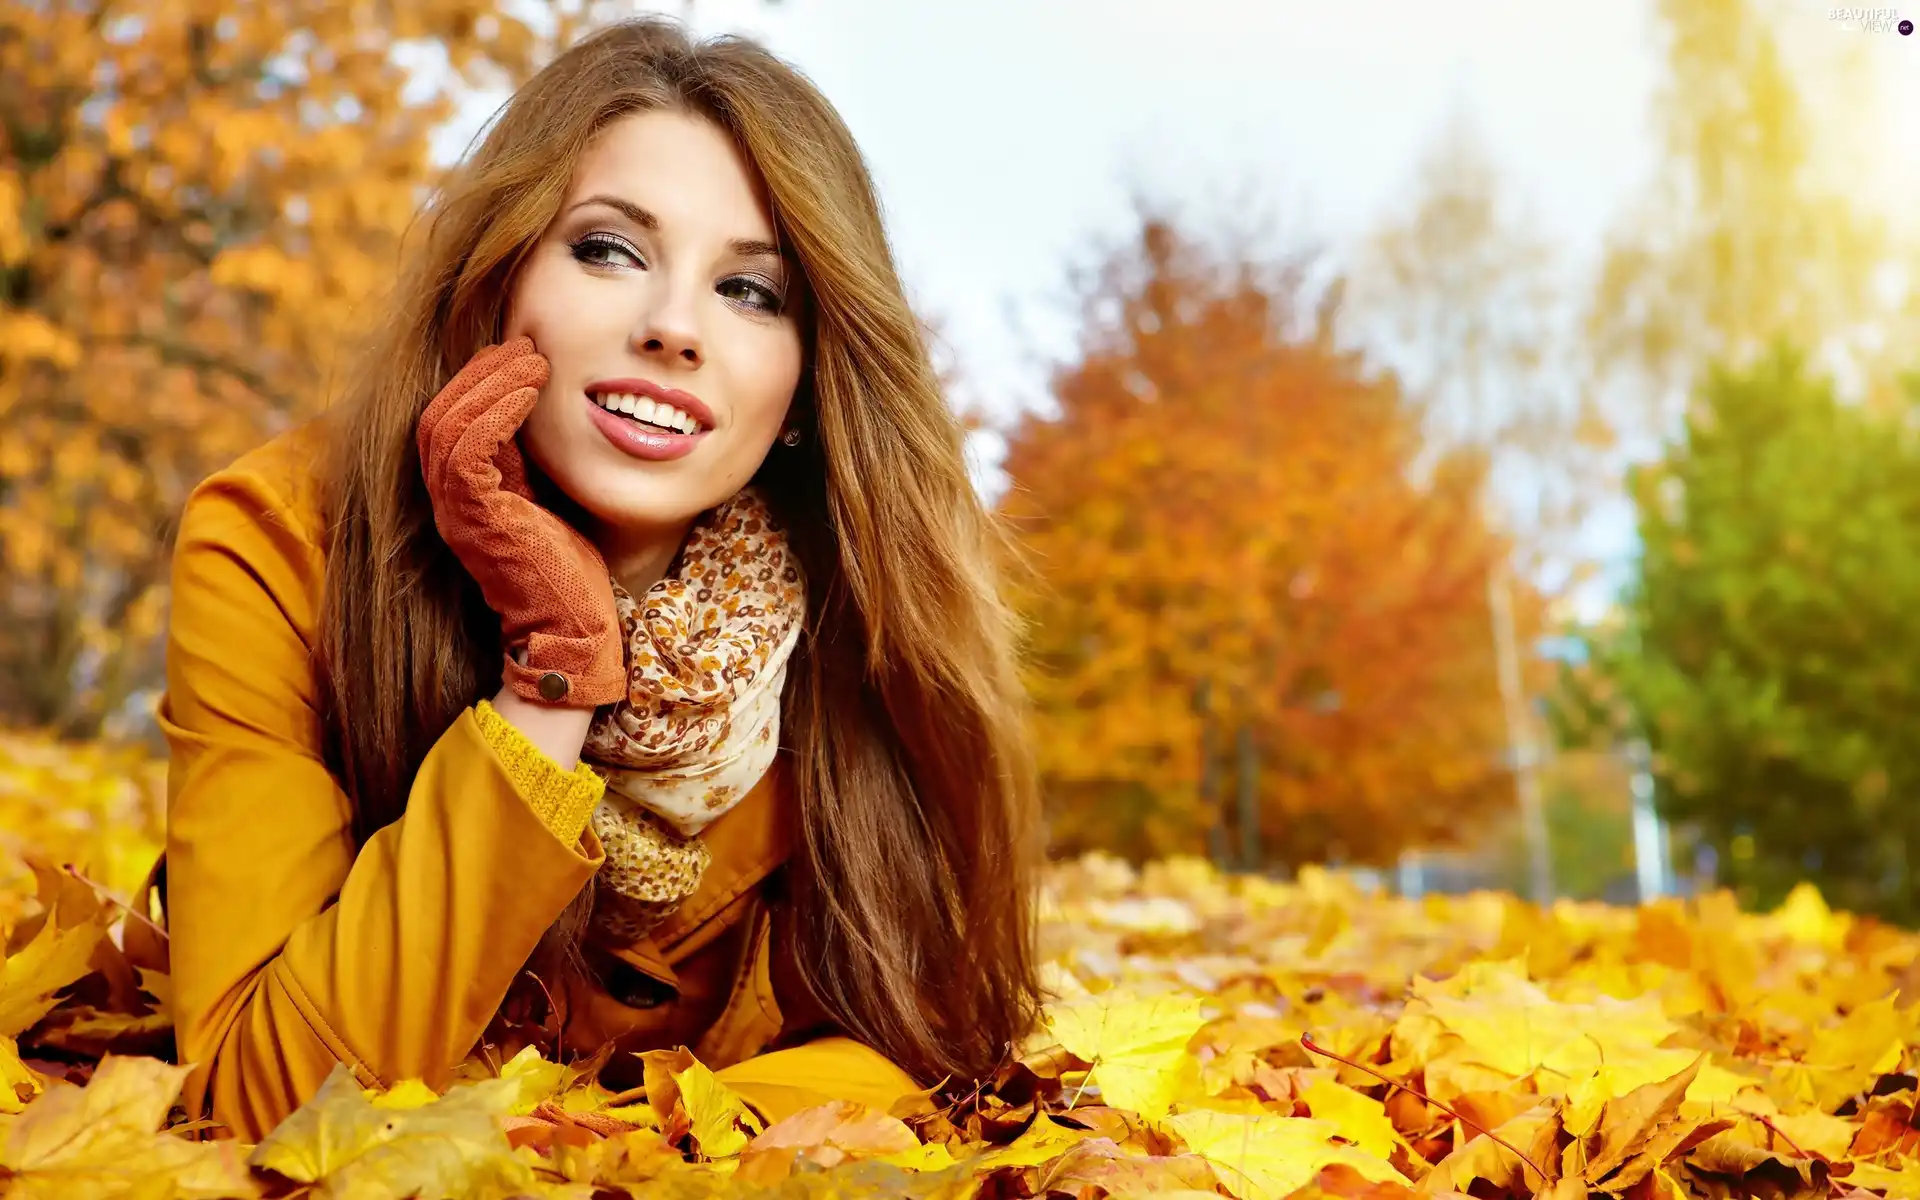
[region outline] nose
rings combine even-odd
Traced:
[[[683,282],[662,280],[662,285],[652,291],[650,301],[635,328],[633,336],[634,344],[643,357],[658,360],[671,360],[683,366],[698,366],[703,360],[703,349],[696,313],[695,299]]]

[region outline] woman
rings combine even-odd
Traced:
[[[551,1056],[607,1055],[603,1080],[638,1083],[636,1050],[687,1045],[770,1120],[837,1097],[884,1105],[907,1090],[989,1072],[1030,1024],[1037,1004],[1029,910],[1032,784],[1007,614],[995,596],[995,528],[978,501],[889,253],[863,160],[834,110],[802,76],[746,40],[692,43],[670,23],[616,25],[570,49],[523,87],[439,197],[345,402],[205,480],[185,507],[175,559],[163,726],[173,750],[165,890],[180,1061],[197,1064],[187,1095],[244,1138],[259,1138],[344,1062],[369,1087],[412,1077],[443,1085],[458,1067],[534,1043]]]

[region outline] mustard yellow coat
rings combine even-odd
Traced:
[[[469,708],[446,730],[422,763],[403,817],[355,850],[348,799],[321,759],[313,666],[324,567],[314,470],[318,431],[309,424],[280,437],[203,482],[184,509],[173,567],[166,692],[158,714],[171,751],[164,897],[180,1062],[194,1064],[186,1099],[248,1140],[257,1139],[314,1092],[336,1063],[346,1063],[368,1087],[416,1077],[437,1085],[477,1047],[537,941],[602,863],[592,831],[564,841],[543,818],[538,786]],[[567,1000],[566,1048],[584,1055],[611,1041],[610,1079],[638,1081],[636,1050],[686,1045],[770,1120],[840,1097],[885,1107],[916,1084],[884,1056],[833,1031],[798,984],[778,890],[786,775],[781,767],[703,835],[714,859],[695,896],[641,945],[590,947],[600,985]]]

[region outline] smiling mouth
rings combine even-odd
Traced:
[[[706,428],[693,416],[670,404],[647,397],[624,393],[610,392],[588,395],[588,399],[607,411],[627,418],[641,425],[661,432],[683,434],[698,434]]]

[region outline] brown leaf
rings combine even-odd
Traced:
[[[101,1011],[86,1005],[58,1007],[30,1031],[25,1040],[36,1049],[51,1048],[96,1059],[109,1054],[155,1056],[170,1055],[173,1044],[173,1018],[166,1013],[132,1013]]]
[[[1212,1166],[1205,1159],[1193,1156],[1139,1156],[1128,1153],[1108,1139],[1098,1138],[1080,1142],[1051,1163],[1025,1169],[1037,1180],[1036,1195],[1060,1192],[1087,1200],[1105,1196],[1152,1195],[1175,1190],[1215,1191],[1220,1182]]]
[[[1063,1124],[1079,1126],[1136,1153],[1151,1155],[1164,1155],[1176,1152],[1174,1144],[1164,1131],[1129,1111],[1106,1106],[1086,1106],[1055,1114],[1053,1118]]]
[[[1860,1127],[1849,1148],[1851,1157],[1870,1159],[1891,1152],[1900,1157],[1909,1157],[1920,1145],[1920,1131],[1914,1128],[1913,1092],[1903,1092],[1889,1096],[1876,1096],[1869,1100],[1860,1116]]]
[[[1338,1163],[1326,1166],[1308,1187],[1294,1193],[1288,1200],[1410,1200],[1431,1200],[1464,1196],[1457,1192],[1433,1193],[1396,1182],[1371,1180],[1347,1165]]]
[[[1602,1191],[1619,1194],[1634,1186],[1673,1159],[1721,1132],[1735,1127],[1737,1122],[1729,1117],[1700,1122],[1681,1120],[1667,1122],[1603,1183],[1598,1185]]]
[[[741,1155],[740,1174],[764,1185],[784,1178],[797,1160],[803,1159],[828,1168],[843,1162],[917,1150],[921,1142],[903,1122],[869,1107],[849,1101],[840,1101],[804,1110],[774,1124],[751,1140]]]
[[[1786,1156],[1747,1141],[1736,1128],[1716,1134],[1692,1149],[1683,1160],[1688,1172],[1701,1176],[1719,1177],[1732,1181],[1743,1195],[1754,1194],[1764,1188],[1781,1197],[1801,1198],[1825,1195],[1829,1176],[1827,1164],[1820,1160]]]
[[[679,1089],[673,1078],[675,1073],[685,1071],[695,1063],[694,1056],[685,1046],[669,1050],[651,1050],[638,1054],[643,1063],[644,1079],[648,1103],[659,1119],[663,1133],[679,1102]]]
[[[1705,1060],[1704,1054],[1672,1078],[1639,1086],[1625,1096],[1606,1100],[1597,1132],[1589,1139],[1589,1156],[1584,1177],[1592,1184],[1603,1180],[1653,1137],[1661,1124],[1672,1119]]]
[[[1495,1188],[1516,1192],[1530,1192],[1542,1182],[1515,1152],[1485,1134],[1477,1135],[1438,1163],[1422,1185],[1430,1189],[1465,1191],[1477,1180],[1484,1180]],[[1493,1131],[1547,1172],[1555,1170],[1560,1160],[1555,1148],[1562,1131],[1562,1117],[1557,1107],[1542,1104],[1514,1117]]]
[[[1449,1102],[1454,1109],[1481,1129],[1498,1129],[1507,1122],[1533,1106],[1538,1098],[1510,1091],[1475,1090],[1463,1093]]]

